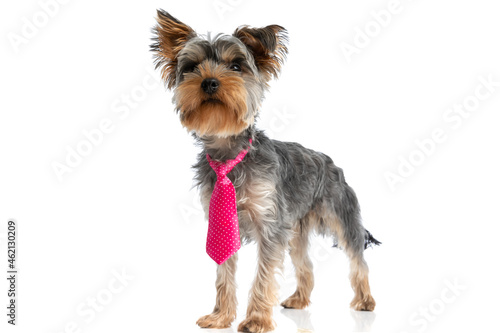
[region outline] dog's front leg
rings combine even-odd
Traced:
[[[276,268],[282,268],[284,256],[284,247],[277,242],[273,242],[273,239],[267,240],[263,237],[257,241],[258,247],[258,263],[257,274],[250,292],[250,296],[247,311],[246,319],[239,324],[238,332],[246,332],[259,333],[272,331],[275,326],[272,318],[273,310],[273,306],[277,304],[278,299],[277,296],[278,286],[275,277]]]
[[[235,254],[225,262],[217,267],[217,271],[216,288],[217,292],[216,299],[216,304],[212,313],[208,315],[201,317],[197,322],[198,325],[203,328],[225,328],[230,327],[236,316],[237,303],[236,294],[235,271],[236,273],[237,254]]]

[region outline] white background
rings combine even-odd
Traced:
[[[310,252],[315,263],[316,284],[310,308],[303,310],[274,310],[279,332],[343,332],[356,331],[407,332],[466,332],[495,329],[498,312],[498,222],[500,86],[496,87],[463,122],[447,122],[443,117],[449,108],[473,97],[481,76],[500,82],[499,5],[490,0],[460,1],[401,0],[398,13],[351,57],[349,62],[341,49],[342,42],[353,45],[359,29],[377,29],[372,13],[387,9],[390,1],[252,1],[248,0],[152,1],[70,1],[52,8],[52,16],[44,23],[41,2],[32,0],[1,3],[0,194],[0,266],[6,271],[5,231],[8,218],[18,221],[19,244],[18,325],[13,331],[50,333],[73,332],[201,332],[195,324],[198,317],[210,312],[214,304],[215,265],[204,252],[206,227],[192,182],[192,164],[198,151],[173,111],[170,93],[155,81],[149,45],[156,8],[163,8],[201,33],[232,32],[240,24],[259,26],[278,23],[289,29],[290,53],[281,78],[273,83],[258,124],[276,139],[297,142],[330,155],[344,170],[349,183],[359,194],[365,225],[384,245],[367,251],[372,290],[377,303],[375,313],[358,313],[348,310],[352,294],[347,276],[349,264],[342,252],[330,248],[331,241],[315,238]],[[65,163],[68,152],[86,140],[83,132],[96,129],[104,118],[113,122],[112,130],[59,181],[52,164]],[[240,249],[238,279],[239,315],[232,328],[222,332],[236,332],[237,325],[244,317],[247,296],[255,270],[255,246]],[[386,179],[386,172],[397,174],[400,159],[413,157],[419,164],[391,189]],[[437,127],[447,136],[423,157],[415,141],[429,139]],[[293,271],[288,258],[279,297],[281,301],[294,291]],[[40,27],[15,48],[11,42],[13,34],[22,36],[23,27],[35,17]],[[134,278],[112,295],[107,289],[110,282],[116,289],[113,272],[123,270]],[[0,279],[1,331],[6,331],[7,284]],[[86,304],[94,296],[107,303],[93,313]],[[133,93],[141,98],[128,108],[122,99]],[[449,290],[450,282],[466,289]],[[87,309],[82,317],[77,310]]]

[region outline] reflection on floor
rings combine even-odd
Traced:
[[[280,313],[286,317],[294,322],[297,327],[297,333],[315,333],[314,328],[311,321],[311,313],[307,310],[281,309]],[[354,321],[354,325],[353,332],[369,332],[375,320],[376,316],[375,312],[358,311],[350,310],[351,316]]]
[[[296,333],[322,333],[320,332],[316,332],[313,326],[311,318],[311,313],[309,310],[283,309],[283,308],[278,312],[282,315],[293,322],[296,327]],[[353,320],[354,324],[352,332],[369,332],[371,329],[376,317],[375,312],[358,311],[350,310],[351,317]],[[226,329],[203,329],[202,332],[223,333],[236,333],[236,325],[232,324],[234,326]],[[281,332],[279,324],[275,332]]]

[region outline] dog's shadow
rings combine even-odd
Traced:
[[[293,321],[297,327],[297,333],[314,333],[314,329],[311,320],[311,315],[308,310],[286,309],[281,309],[280,312],[282,314]],[[376,318],[376,314],[372,312],[362,311],[355,311],[351,309],[350,312],[355,324],[353,332],[369,332]],[[236,333],[233,327],[223,329],[203,329],[203,332],[224,333]]]
[[[354,320],[355,324],[355,326],[353,330],[355,332],[369,332],[375,320],[376,316],[377,315],[373,312],[367,311],[357,311],[350,309],[351,316]]]
[[[297,328],[297,333],[314,333],[314,328],[311,321],[311,313],[307,310],[281,309],[281,314],[290,319],[296,324]],[[362,311],[355,311],[351,309],[351,316],[354,321],[355,325],[352,332],[369,332],[376,318],[376,314],[372,312]]]
[[[199,331],[203,332],[207,332],[220,333],[236,333],[236,331],[232,328],[234,327],[228,327],[230,328],[220,329],[216,329],[204,328]]]
[[[308,310],[286,309],[285,308],[280,310],[281,314],[290,319],[296,324],[297,328],[297,333],[313,333],[314,331],[311,320],[311,315]]]

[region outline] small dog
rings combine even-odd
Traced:
[[[303,147],[299,144],[272,140],[254,126],[264,94],[269,87],[268,82],[279,74],[287,53],[287,31],[279,25],[272,25],[262,28],[238,27],[232,35],[218,35],[213,38],[199,36],[195,31],[163,10],[159,10],[151,49],[155,55],[156,68],[160,68],[167,87],[173,90],[173,100],[182,125],[193,134],[203,149],[195,166],[196,182],[200,189],[201,199],[207,218],[209,214],[209,204],[217,177],[206,158],[223,162],[234,158],[243,150],[248,150],[247,155],[228,175],[236,191],[237,212],[241,243],[255,241],[258,248],[258,264],[256,277],[250,292],[246,318],[237,329],[244,332],[266,332],[274,329],[272,310],[277,301],[277,285],[274,273],[283,266],[285,252],[288,248],[296,270],[297,288],[294,294],[280,304],[286,308],[304,309],[310,302],[310,296],[314,285],[312,263],[308,256],[309,236],[311,232],[335,238],[335,243],[345,251],[350,261],[350,281],[355,294],[350,306],[356,310],[372,311],[375,306],[368,280],[368,268],[363,256],[365,247],[380,243],[362,226],[358,201],[354,192],[345,181],[343,171],[326,155]],[[230,326],[236,316],[236,288],[235,277],[237,253],[217,267],[216,287],[217,291],[216,304],[212,313],[198,319],[197,324],[204,328],[225,328]]]

